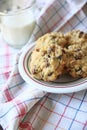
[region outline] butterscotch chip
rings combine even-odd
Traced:
[[[65,63],[65,58],[66,60],[65,55],[63,49],[63,48],[67,42],[62,33],[52,32],[54,33],[50,33],[46,34],[38,39],[36,42],[36,45],[33,52],[32,51],[30,66],[30,71],[33,77],[38,78],[36,79],[41,79],[45,81],[53,81],[57,79],[58,77],[58,76],[62,75]]]

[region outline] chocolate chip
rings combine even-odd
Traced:
[[[32,71],[32,74],[37,74],[34,68]]]
[[[75,60],[77,60],[81,59],[81,56],[80,55],[76,55],[74,56]]]
[[[62,59],[62,55],[60,55],[56,58],[59,59],[61,60]]]
[[[50,65],[47,58],[45,58],[45,66],[48,67]]]
[[[35,65],[32,71],[32,74],[37,74],[36,66]]]
[[[47,75],[50,76],[54,73],[52,72]]]
[[[75,71],[76,72],[80,71],[79,72],[81,71],[81,67],[78,68],[76,68]]]
[[[75,49],[75,52],[77,52],[81,50],[82,49],[79,48]]]
[[[85,33],[81,31],[79,34],[79,38],[81,38],[84,34]]]
[[[83,55],[82,52],[78,52],[80,53],[75,53],[74,56],[75,60],[77,60],[81,59]]]
[[[48,63],[46,63],[46,67],[49,67],[50,64]]]
[[[40,51],[39,48],[36,48],[36,51],[39,52]]]
[[[50,47],[48,50],[48,53],[51,53],[54,49]]]
[[[50,55],[48,55],[48,58],[50,58]]]
[[[84,37],[87,39],[87,35],[86,33]]]
[[[43,57],[46,53],[47,55],[47,51],[43,51],[42,54]]]

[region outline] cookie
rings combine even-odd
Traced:
[[[63,35],[63,34],[55,32],[52,33],[50,33],[46,34],[40,38],[36,41],[36,44],[31,56],[30,67],[30,69],[31,75],[37,79],[41,79],[45,81],[53,81],[57,79],[58,77],[58,76],[62,75],[64,68],[65,62],[65,58],[66,60],[65,55],[63,49],[64,45],[65,47],[66,41]]]
[[[75,44],[79,44],[81,42],[82,43],[83,41],[84,43],[87,38],[87,34],[86,34],[83,32],[79,30],[73,30],[71,31],[66,33],[65,36],[66,39],[68,43],[68,45]]]
[[[77,78],[81,77],[79,78],[83,77],[87,77],[87,34],[83,33],[85,32],[76,31],[72,31],[66,34],[66,35],[68,43],[66,48],[64,49],[66,54],[66,67],[68,72],[72,77],[76,78],[77,76]]]
[[[64,47],[66,45],[67,41],[65,38],[65,36],[60,32],[50,32],[52,33],[48,33],[41,37],[36,41],[36,47],[39,48],[44,48],[42,47],[47,48],[52,42],[52,44],[56,44],[55,43],[61,46],[62,47]]]

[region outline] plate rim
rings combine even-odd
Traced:
[[[46,86],[46,84],[43,84],[39,83],[40,81],[36,79],[31,76],[32,78],[29,77],[26,73],[24,67],[24,61],[25,55],[29,54],[30,51],[28,50],[32,50],[31,49],[35,44],[35,42],[31,43],[27,48],[26,47],[20,56],[19,59],[18,66],[19,72],[21,76],[24,80],[26,82],[35,88],[45,91],[53,93],[70,93],[80,91],[86,89],[87,89],[87,85],[86,87],[87,81],[83,82],[80,84],[74,86],[68,87],[66,87],[66,88],[61,85],[62,86],[57,88],[56,86],[55,88],[51,86],[50,88],[50,86]],[[32,81],[32,85],[31,83]],[[37,81],[39,82],[36,82]]]

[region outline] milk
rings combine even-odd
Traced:
[[[2,16],[1,21],[1,31],[4,38],[7,42],[8,44],[16,48],[20,48],[21,47],[28,42],[29,39],[31,35],[33,30],[34,30],[35,24],[35,20],[32,10],[30,10],[26,12],[23,10],[23,11],[18,13],[17,11],[17,13],[8,15]]]

